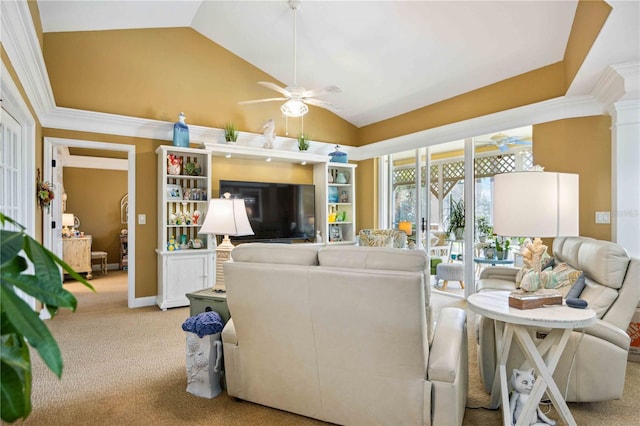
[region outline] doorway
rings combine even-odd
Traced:
[[[61,168],[56,167],[60,160],[60,148],[80,148],[107,152],[114,151],[127,153],[126,163],[128,203],[127,227],[128,231],[128,266],[127,289],[127,304],[129,308],[137,307],[135,296],[135,198],[135,145],[118,144],[81,140],[45,137],[43,153],[44,159],[44,177],[60,188],[62,184],[62,173]],[[62,197],[57,197],[52,205],[50,215],[43,212],[43,222],[44,226],[43,239],[44,245],[60,257],[62,257]]]

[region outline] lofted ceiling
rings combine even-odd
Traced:
[[[297,14],[297,84],[309,89],[331,85],[339,86],[343,92],[322,97],[337,107],[336,114],[359,128],[562,60],[577,6],[577,0],[535,1],[325,1],[303,0]],[[110,0],[98,1],[38,0],[43,32],[78,31],[189,26],[272,76],[275,82],[293,85],[293,14],[286,0],[272,1]],[[638,1],[613,1],[614,9],[568,92],[574,96],[589,94],[608,65],[639,60],[640,55],[639,16]]]

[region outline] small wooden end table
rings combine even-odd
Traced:
[[[538,373],[538,377],[516,426],[529,425],[536,414],[536,410],[544,393],[548,389],[550,398],[563,421],[569,425],[577,425],[552,375],[566,346],[573,329],[591,326],[596,320],[596,313],[590,309],[576,309],[561,305],[546,306],[541,308],[521,310],[509,307],[508,302],[509,291],[487,291],[471,295],[467,300],[469,308],[476,313],[495,320],[496,324],[505,323],[501,337],[496,331],[496,341],[498,360],[491,395],[491,408],[497,408],[502,402],[504,426],[511,426],[508,385],[506,367],[511,344],[515,337],[528,361],[534,366]],[[542,327],[552,329],[537,347],[528,331],[527,327]],[[546,355],[547,362],[542,358]]]

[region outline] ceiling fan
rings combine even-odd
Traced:
[[[498,133],[490,137],[490,141],[489,144],[494,145],[501,151],[506,151],[509,149],[509,145],[531,145],[532,141],[530,137],[526,137],[510,136],[506,134],[502,133]]]
[[[280,93],[284,96],[282,97],[268,98],[256,100],[243,101],[238,103],[245,104],[278,101],[286,101],[280,108],[283,114],[288,117],[300,117],[304,115],[308,112],[308,104],[335,111],[337,109],[328,102],[315,98],[326,93],[336,93],[341,91],[337,86],[328,86],[315,89],[307,90],[303,87],[297,86],[296,47],[296,12],[300,5],[300,0],[289,0],[289,5],[293,12],[293,85],[283,88],[274,83],[261,81],[257,83]]]

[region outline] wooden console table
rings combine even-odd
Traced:
[[[92,276],[91,249],[92,240],[92,236],[87,236],[83,237],[63,238],[63,259],[71,268],[80,273],[87,273],[86,278],[91,280]]]

